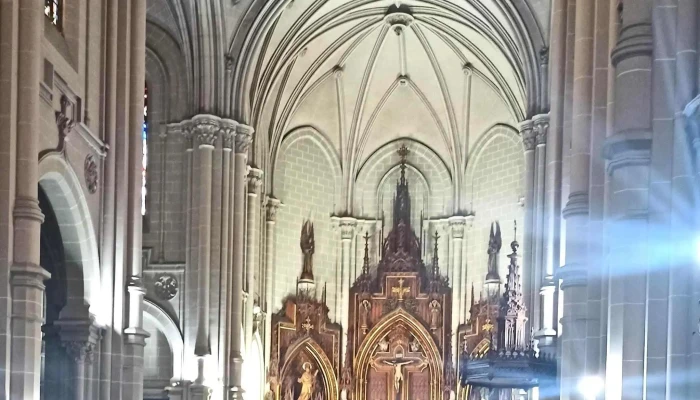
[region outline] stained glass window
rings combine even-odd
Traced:
[[[144,87],[144,119],[142,129],[142,177],[141,200],[141,212],[142,216],[145,216],[147,211],[146,203],[147,191],[147,178],[148,156],[148,88],[146,84]]]
[[[60,28],[62,20],[62,0],[45,0],[45,7],[44,14],[51,20],[52,24]]]

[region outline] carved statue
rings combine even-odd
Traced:
[[[389,348],[389,343],[386,338],[385,336],[384,338],[382,338],[378,344],[378,350],[381,352],[387,352]]]
[[[371,308],[371,303],[366,299],[364,299],[360,304],[360,325],[363,334],[366,334],[368,330],[368,315]]]
[[[440,326],[441,308],[440,302],[437,300],[432,300],[430,304],[430,328],[433,332],[439,329]]]
[[[412,361],[408,361],[400,362],[398,360],[392,361],[386,361],[385,359],[384,363],[390,365],[394,368],[394,386],[397,393],[398,393],[400,388],[403,381],[402,367],[412,363]]]
[[[416,353],[420,351],[420,344],[416,338],[414,336],[413,339],[409,344],[410,348],[410,351]]]
[[[500,251],[502,244],[500,226],[498,222],[494,222],[491,226],[489,243],[488,248],[488,272],[486,278],[487,281],[492,280],[500,280],[498,273],[498,254]]]
[[[308,362],[304,362],[303,367],[304,371],[298,381],[301,385],[301,390],[299,396],[297,400],[311,400],[312,398],[313,387],[315,382],[316,375],[318,374],[318,369],[312,373],[311,370],[311,364]]]
[[[301,280],[306,280],[313,281],[313,256],[315,248],[314,229],[313,225],[310,220],[306,220],[302,227],[300,241],[300,245],[303,255],[303,266],[301,276]]]

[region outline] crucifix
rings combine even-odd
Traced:
[[[403,285],[404,281],[403,277],[398,280],[399,286],[397,287],[392,287],[392,293],[398,294],[397,295],[397,297],[399,301],[403,301],[404,299],[404,295],[409,293],[410,291],[410,287],[404,287]]]
[[[314,325],[310,323],[312,322],[308,316],[305,321],[301,326],[306,332],[308,335],[309,333],[309,331],[314,328]]]

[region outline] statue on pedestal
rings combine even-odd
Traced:
[[[314,230],[313,223],[307,219],[302,226],[300,241],[300,245],[303,255],[303,264],[301,276],[301,281],[308,281],[313,282],[314,278],[313,273],[313,256],[315,248]]]

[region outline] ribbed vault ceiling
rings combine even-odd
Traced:
[[[480,134],[496,123],[515,123],[527,113],[528,103],[528,48],[515,13],[499,0],[423,0],[419,1],[367,0],[296,0],[289,2],[279,11],[257,46],[254,61],[248,65],[246,115],[259,132],[268,132],[273,153],[286,133],[299,126],[310,125],[322,133],[337,149],[343,164],[356,172],[363,160],[384,143],[397,137],[411,137],[427,144],[438,153],[453,171],[462,170],[467,161],[469,150]]]

